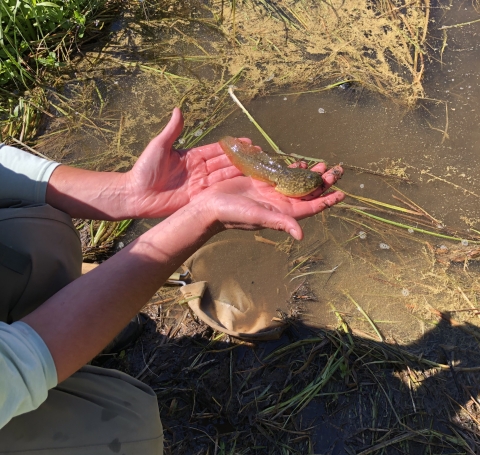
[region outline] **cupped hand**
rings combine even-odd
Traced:
[[[169,122],[162,132],[150,142],[131,170],[127,174],[127,180],[131,206],[128,211],[135,217],[151,218],[168,216],[187,204],[196,195],[209,186],[242,174],[239,170],[233,166],[222,150],[218,143],[194,148],[187,151],[176,150],[171,147],[180,134],[183,127],[183,117],[180,109],[175,108]]]
[[[307,197],[302,199],[286,197],[278,192],[270,185],[247,177],[240,176],[216,183],[193,199],[192,203],[202,207],[207,207],[213,220],[224,229],[234,228],[248,230],[255,230],[267,228],[285,231],[298,240],[303,239],[303,232],[297,220],[312,216],[330,207],[343,200],[345,196],[341,191],[334,191],[322,194],[327,190],[343,175],[342,167],[337,166],[325,172],[325,164],[319,164],[312,169],[323,174],[323,186]]]

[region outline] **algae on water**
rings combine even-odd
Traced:
[[[102,142],[106,151],[98,162],[81,163],[96,168],[122,169],[130,167],[139,151],[135,147],[140,133],[149,125],[165,123],[174,105],[180,105],[186,118],[181,147],[192,147],[236,109],[226,92],[230,83],[238,86],[238,96],[244,102],[263,95],[321,90],[335,82],[350,81],[354,85],[377,93],[411,108],[424,94],[422,81],[426,60],[424,49],[430,10],[429,0],[352,0],[304,1],[280,0],[274,3],[260,0],[198,2],[146,1],[139,7],[132,4],[124,17],[121,29],[105,47],[88,52],[76,62],[76,80],[64,84],[69,101],[57,99],[55,104],[69,114],[50,126],[49,134],[61,128],[80,141],[82,150],[97,149]],[[58,144],[67,143],[51,136],[38,145],[49,151]],[[85,133],[96,138],[93,145],[84,144]],[[65,157],[65,147],[54,156]],[[121,108],[121,120],[113,120]],[[128,89],[120,94],[118,89],[124,85]],[[122,110],[122,102],[128,104],[129,110]]]

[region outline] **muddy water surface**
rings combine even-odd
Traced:
[[[424,209],[442,225],[463,230],[480,229],[480,181],[476,178],[480,171],[479,139],[480,73],[479,23],[440,31],[439,26],[470,21],[478,15],[469,1],[448,9],[437,10],[431,25],[431,55],[427,62],[425,87],[427,95],[412,112],[354,86],[342,87],[326,92],[297,95],[285,94],[259,99],[249,104],[247,108],[284,152],[322,158],[331,165],[342,162],[347,169],[339,187],[351,194],[402,206],[393,196],[406,196]],[[308,287],[296,295],[296,304],[301,306],[306,321],[315,326],[336,326],[342,317],[359,333],[378,339],[393,339],[402,344],[411,344],[438,324],[438,311],[456,311],[455,318],[477,324],[478,317],[467,308],[477,308],[477,294],[480,290],[476,277],[478,269],[474,262],[467,271],[461,266],[437,265],[432,250],[458,247],[460,243],[393,228],[358,215],[347,209],[338,207],[303,222],[305,241],[292,245],[288,253],[279,253],[274,246],[264,244],[247,252],[237,248],[218,248],[214,259],[209,257],[217,282],[228,281],[233,269],[238,276],[248,277],[250,293],[262,296],[261,311],[269,311],[273,317],[278,308],[287,309],[288,296],[285,290],[303,283]],[[156,90],[153,77],[138,75],[119,76],[110,82],[108,114],[125,112],[138,121],[133,137],[119,139],[119,147],[127,142],[137,155],[158,130],[158,124],[164,117],[160,93]],[[204,143],[216,141],[225,135],[249,137],[268,151],[266,141],[239,110],[207,136]],[[83,153],[95,155],[101,141],[81,136],[77,144]],[[225,232],[211,242],[242,238],[253,241],[254,233]],[[264,237],[279,243],[286,241],[285,234],[263,231]],[[398,176],[390,178],[355,171],[355,166]],[[302,256],[310,260],[284,278],[296,264],[291,258]],[[257,277],[252,276],[252,263],[262,263]],[[296,278],[300,273],[323,272],[336,268],[335,274],[316,273]],[[348,198],[345,203],[366,206],[360,201]],[[136,234],[145,229],[145,223],[138,223]],[[445,31],[448,45],[441,53]]]
[[[396,105],[355,88],[344,87],[319,94],[275,96],[253,102],[247,108],[283,151],[321,158],[331,164],[346,163],[346,173],[339,186],[348,193],[402,206],[392,195],[401,196],[396,189],[423,208],[442,225],[465,230],[479,228],[480,202],[480,182],[477,178],[480,168],[479,140],[480,78],[480,51],[477,35],[480,25],[474,24],[466,27],[447,29],[448,45],[441,56],[443,32],[433,30],[432,47],[437,48],[429,62],[425,87],[429,99],[422,100],[417,110],[408,112]],[[458,266],[445,267],[436,265],[431,249],[457,247],[459,243],[388,227],[358,216],[345,209],[333,208],[326,214],[302,222],[305,230],[305,241],[292,247],[292,253],[311,252],[310,246],[319,240],[325,241],[317,259],[286,279],[307,272],[322,272],[339,266],[334,274],[310,274],[307,281],[317,299],[311,300],[307,294],[302,302],[307,320],[315,326],[335,326],[340,315],[362,333],[407,344],[419,339],[438,324],[438,311],[454,311],[451,316],[478,325],[477,318],[464,310],[476,306],[478,289],[476,264],[471,264],[469,272]],[[209,138],[211,142],[225,134],[250,137],[268,150],[266,142],[241,113],[222,124]],[[438,23],[453,24],[471,20],[473,11],[470,5],[463,3],[461,8],[452,8],[445,17],[435,18]],[[409,177],[411,183],[354,171],[347,166],[356,166]],[[242,258],[226,254],[217,261],[236,261],[239,274],[246,265]],[[285,238],[279,234],[266,231],[265,236],[278,241]],[[348,198],[345,202],[362,206],[361,202]],[[359,307],[370,316],[372,323],[360,312]],[[227,232],[223,238],[235,235]],[[272,310],[278,302],[272,302]]]

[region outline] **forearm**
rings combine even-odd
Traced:
[[[55,362],[59,382],[65,379],[91,359],[107,345],[149,299],[154,293],[184,261],[219,229],[212,221],[189,204],[142,236],[97,268],[68,285],[33,312],[22,320],[28,324],[39,334],[49,349]]]
[[[120,220],[134,217],[130,201],[130,195],[128,183],[128,174],[112,172],[95,172],[62,165],[56,168],[49,180],[46,192],[46,202],[56,208],[68,214],[74,218],[98,219],[107,220]]]

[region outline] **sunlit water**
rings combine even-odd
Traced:
[[[403,205],[392,196],[401,196],[397,190],[423,208],[442,225],[459,229],[480,228],[480,184],[476,177],[480,170],[479,150],[480,52],[478,38],[480,23],[448,29],[448,45],[441,56],[443,35],[436,24],[454,24],[472,20],[478,16],[469,2],[434,15],[435,23],[431,23],[430,56],[427,60],[425,87],[428,99],[421,100],[417,109],[409,111],[357,87],[300,95],[284,94],[256,100],[248,105],[249,111],[283,151],[325,159],[330,164],[345,163],[346,172],[338,187],[349,193],[396,205]],[[333,208],[326,213],[301,222],[305,232],[305,241],[293,245],[289,256],[284,252],[285,270],[295,267],[288,262],[293,254],[310,254],[310,246],[319,241],[325,242],[312,263],[282,278],[287,289],[298,287],[306,278],[295,278],[299,273],[337,271],[307,275],[311,292],[300,290],[295,301],[301,308],[308,323],[321,327],[337,325],[341,317],[361,334],[378,339],[394,339],[401,343],[410,343],[423,335],[439,322],[431,308],[443,311],[476,306],[477,293],[476,266],[471,264],[469,274],[457,265],[446,271],[436,265],[431,249],[451,247],[451,242],[417,233],[411,229],[395,230],[383,224],[376,224],[345,209]],[[108,114],[118,118],[118,112],[129,112],[128,121],[137,120],[133,136],[121,139],[139,154],[150,138],[157,133],[159,121],[164,118],[161,97],[148,76],[120,76],[110,81]],[[262,245],[262,272],[251,283],[254,292],[271,296],[269,304],[262,301],[274,316],[278,307],[287,312],[287,297],[278,290],[279,276],[269,279],[269,274],[279,273],[278,254],[272,245],[269,265],[268,246]],[[268,151],[266,140],[239,110],[205,138],[204,143],[216,141],[225,135],[249,137]],[[235,270],[238,275],[250,275],[252,260],[236,248],[230,252],[223,247],[212,264],[217,276]],[[102,142],[88,137],[76,137],[73,155],[96,155]],[[355,166],[382,172],[404,172],[412,183],[351,170]],[[253,239],[253,233],[225,232],[212,241],[232,238]],[[279,243],[287,239],[283,233],[263,232],[264,236]],[[466,312],[453,315],[474,324],[478,318]],[[136,234],[145,230],[145,223],[137,223]],[[348,199],[348,203],[362,206],[361,202]]]

